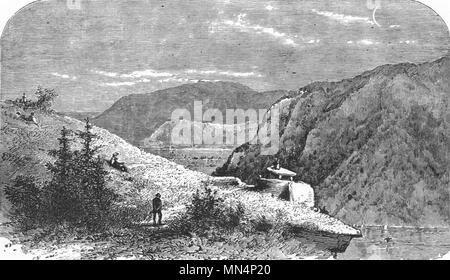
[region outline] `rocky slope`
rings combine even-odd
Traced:
[[[309,85],[279,102],[276,106],[281,108],[279,157],[283,166],[298,172],[298,179],[311,184],[316,190],[319,206],[324,207],[333,215],[350,223],[412,225],[450,225],[450,57],[445,57],[436,61],[417,65],[413,64],[385,65],[356,77],[338,82],[317,82]],[[246,145],[237,148],[226,164],[217,171],[218,175],[236,176],[249,183],[255,183],[258,177],[273,161],[276,156],[262,156],[260,145]]]
[[[120,153],[120,160],[125,162],[130,169],[130,175],[111,170],[107,180],[109,187],[125,197],[131,203],[150,201],[156,193],[161,193],[164,200],[165,212],[168,216],[182,213],[185,205],[191,201],[192,196],[198,189],[208,185],[216,188],[220,187],[219,193],[231,201],[241,201],[253,216],[264,215],[270,220],[274,220],[277,208],[287,212],[286,217],[292,224],[301,226],[305,224],[312,225],[316,230],[339,234],[359,235],[358,231],[333,218],[315,212],[308,208],[297,207],[266,195],[256,193],[242,187],[229,185],[221,183],[217,186],[215,179],[205,174],[189,170],[181,166],[160,157],[144,152],[104,129],[96,128],[92,131],[98,135],[97,144],[102,146],[100,152],[102,157],[108,158],[116,151]],[[1,139],[0,154],[2,158],[0,165],[0,193],[1,213],[7,213],[8,207],[2,191],[17,175],[33,175],[41,181],[46,180],[48,175],[44,164],[52,160],[48,155],[48,150],[56,148],[60,130],[64,127],[74,130],[83,130],[83,123],[73,119],[56,115],[37,115],[41,127],[31,126],[16,118],[17,108],[0,102],[1,108]]]
[[[64,116],[39,114],[37,118],[40,124],[40,128],[25,123],[16,117],[17,108],[1,102],[1,133],[0,154],[2,158],[0,165],[0,201],[1,213],[6,213],[7,203],[4,199],[1,191],[18,175],[33,175],[41,181],[48,179],[48,174],[44,164],[53,159],[48,155],[48,151],[57,147],[57,139],[63,126],[74,131],[83,129],[83,122]],[[124,195],[135,195],[142,188],[145,194],[151,196],[159,192],[168,197],[170,202],[167,206],[172,206],[178,201],[185,201],[196,187],[203,186],[203,182],[209,177],[201,173],[188,170],[163,158],[146,153],[128,143],[124,140],[104,129],[94,128],[93,132],[99,136],[97,144],[102,145],[101,156],[109,159],[114,152],[119,152],[121,161],[125,161],[132,171],[132,176],[111,170],[108,180],[111,188]],[[177,191],[173,192],[176,187]]]
[[[194,119],[193,113],[194,101],[203,101],[203,111],[210,109],[218,109],[225,115],[226,109],[266,109],[281,97],[288,93],[285,91],[276,91],[260,93],[253,90],[241,84],[229,82],[200,82],[195,84],[190,84],[168,89],[162,90],[147,94],[136,94],[125,97],[116,102],[112,107],[96,118],[92,121],[98,126],[104,128],[115,134],[136,145],[140,145],[142,140],[148,138],[162,125],[166,122],[171,120],[172,113],[177,109],[186,109],[190,111]]]

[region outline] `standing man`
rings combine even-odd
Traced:
[[[22,97],[21,100],[22,105],[26,105],[28,102],[26,95],[26,93],[24,92]]]
[[[162,225],[162,205],[161,194],[158,193],[152,202],[153,202],[153,224],[156,225],[156,216],[158,213],[158,225]]]
[[[277,158],[276,158],[273,164],[273,167],[272,168],[276,170],[280,170],[281,169],[280,164],[280,160]]]

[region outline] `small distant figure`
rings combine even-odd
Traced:
[[[35,113],[33,112],[28,116],[25,115],[19,112],[17,112],[17,116],[21,118],[24,121],[28,123],[31,123],[37,126],[37,127],[41,127],[40,126],[38,122],[36,116],[35,118]]]
[[[329,215],[330,214],[328,210],[327,210],[325,206],[321,207],[319,207],[320,214],[321,213],[327,215]]]
[[[280,162],[278,158],[274,161],[274,162],[272,166],[272,167],[274,170],[278,170],[282,169],[280,167]]]
[[[338,258],[338,253],[336,252],[332,252],[332,256],[334,260],[337,260]]]
[[[153,206],[153,225],[156,225],[156,217],[158,214],[158,225],[162,225],[162,205],[161,194],[157,193],[155,197],[152,202]]]
[[[391,237],[387,237],[384,239],[386,243],[390,243],[392,240],[392,238]]]
[[[28,102],[28,100],[26,96],[26,93],[23,93],[21,100],[22,105],[23,104],[27,104]]]
[[[109,162],[111,166],[112,167],[119,170],[123,172],[127,172],[128,174],[128,169],[123,162],[119,162],[118,156],[119,158],[119,153],[117,152],[113,154],[112,157]]]

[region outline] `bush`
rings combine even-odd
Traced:
[[[53,104],[58,95],[55,90],[51,89],[43,89],[42,87],[38,87],[35,93],[34,93],[37,99],[35,101],[28,99],[24,93],[23,97],[18,98],[10,102],[16,106],[24,110],[38,110],[45,113],[51,113]]]
[[[240,225],[241,220],[245,212],[243,205],[239,202],[227,202],[222,198],[217,196],[217,192],[207,187],[202,191],[197,191],[193,196],[191,204],[188,205],[186,213],[180,216],[170,225],[176,230],[183,233],[194,233],[201,236],[213,232],[219,233],[233,230]]]
[[[4,193],[13,206],[11,210],[12,217],[12,221],[20,226],[22,230],[27,230],[31,229],[42,219],[41,214],[41,209],[42,205],[41,201],[42,195],[41,189],[35,184],[35,178],[31,176],[19,176],[14,181],[12,186],[7,186]]]
[[[259,216],[256,220],[252,220],[251,222],[254,230],[258,232],[263,232],[268,233],[273,228],[273,224],[264,216],[260,217]]]

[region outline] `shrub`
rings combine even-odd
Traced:
[[[20,226],[22,230],[28,230],[34,228],[41,218],[41,204],[40,202],[42,195],[41,189],[35,184],[35,178],[31,176],[19,176],[14,181],[12,186],[7,186],[5,190],[6,198],[11,202],[12,206],[11,213],[12,221]]]
[[[42,87],[38,87],[35,93],[37,100],[33,101],[34,100],[27,99],[25,94],[21,97],[14,100],[10,102],[20,108],[24,110],[38,110],[45,113],[51,113],[53,104],[58,95],[54,89],[43,89]]]
[[[262,217],[258,217],[256,220],[252,220],[252,225],[254,230],[258,232],[263,232],[268,233],[273,228],[273,224],[264,216],[260,216]]]
[[[245,212],[243,205],[239,202],[227,202],[222,198],[217,195],[217,191],[214,191],[210,188],[206,187],[203,191],[198,191],[193,195],[191,203],[187,207],[186,213],[178,217],[172,224],[173,228],[183,233],[194,233],[198,235],[206,235],[212,231],[216,233],[230,231],[240,225],[240,222]]]

